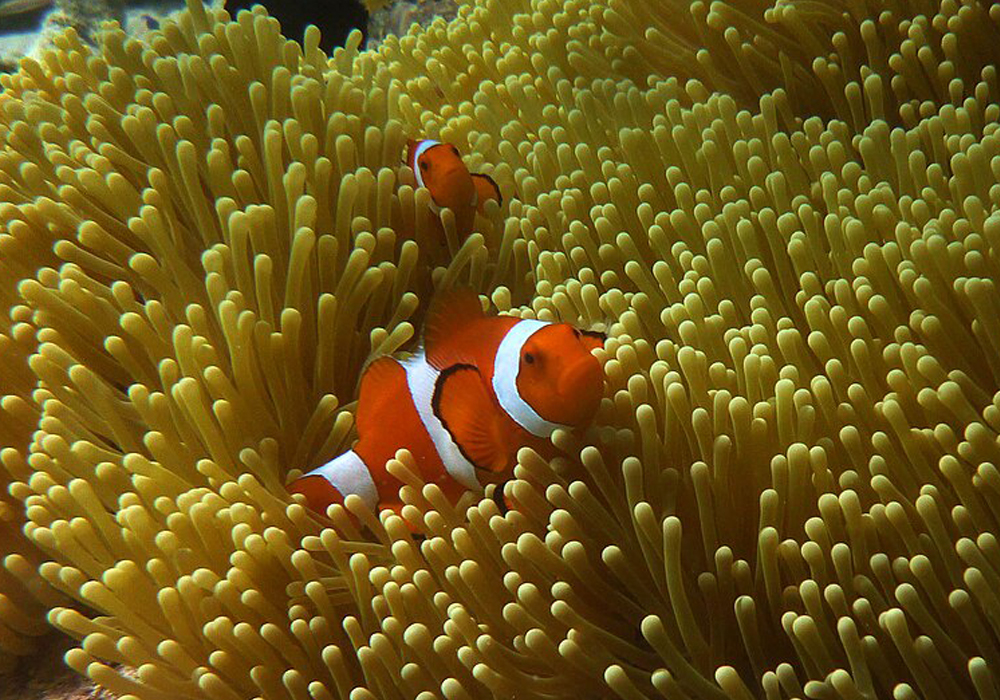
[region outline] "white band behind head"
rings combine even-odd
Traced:
[[[526,319],[520,321],[509,330],[499,345],[495,358],[492,382],[495,394],[501,406],[513,420],[526,430],[536,436],[545,438],[550,436],[556,429],[568,427],[543,419],[520,395],[517,385],[517,378],[520,366],[521,351],[526,341],[537,331],[550,324],[537,320]]]
[[[419,187],[426,187],[419,165],[419,159],[426,151],[435,146],[440,144],[440,142],[428,139],[423,139],[418,145],[415,151],[412,165],[416,181]]]

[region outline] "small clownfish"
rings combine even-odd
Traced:
[[[590,350],[603,346],[604,334],[576,329],[570,324],[484,315],[477,295],[470,290],[458,290],[439,296],[432,302],[425,325],[423,348],[404,360],[385,355],[372,363],[361,378],[356,420],[359,439],[351,450],[300,477],[289,486],[290,492],[303,494],[312,509],[324,514],[328,506],[356,493],[373,511],[380,507],[400,511],[400,482],[385,469],[385,463],[403,448],[409,450],[425,482],[437,484],[453,503],[467,490],[481,492],[487,483],[498,484],[510,477],[519,448],[529,446],[547,457],[558,454],[549,438],[557,428],[579,429],[593,421],[604,391],[603,367]]]
[[[406,163],[413,170],[418,186],[426,188],[431,194],[433,211],[439,214],[442,207],[447,207],[455,213],[457,219],[467,218],[471,227],[473,211],[484,215],[485,200],[492,199],[502,205],[502,197],[497,183],[488,175],[479,173],[472,174],[465,165],[458,150],[455,146],[428,139],[416,140],[407,141]]]

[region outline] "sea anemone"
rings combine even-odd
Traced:
[[[86,607],[50,605],[49,622],[82,641],[66,662],[121,695],[145,699],[591,697],[764,698],[997,697],[1000,479],[1000,300],[995,292],[1000,241],[1000,112],[995,64],[1000,9],[969,3],[652,3],[636,0],[475,0],[458,15],[361,53],[357,32],[328,60],[311,29],[300,47],[258,8],[231,18],[198,3],[140,43],[111,28],[92,54],[70,32],[43,58],[4,78],[0,106],[0,243],[12,238],[18,285],[0,293],[11,308],[0,350],[28,360],[24,371],[3,373],[3,410],[19,419],[3,454],[44,581]],[[453,508],[435,486],[420,483],[405,451],[387,466],[404,481],[402,514],[372,514],[352,498],[327,522],[287,496],[285,479],[328,459],[349,444],[357,376],[368,356],[410,346],[432,290],[462,282],[480,291],[496,312],[604,326],[606,391],[596,426],[583,436],[554,435],[565,457],[548,462],[524,449],[507,490],[518,507],[502,516],[491,499]],[[427,197],[399,161],[407,135],[459,143],[474,170],[489,173],[512,198],[459,247],[447,210],[448,257],[441,259]]]

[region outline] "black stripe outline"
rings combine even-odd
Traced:
[[[450,376],[460,370],[469,369],[478,372],[478,368],[470,364],[455,364],[441,371],[437,377],[431,399],[431,410],[441,423],[448,435],[468,462],[477,470],[486,473],[491,473],[490,470],[480,465],[470,457],[460,442],[455,437],[440,411],[441,393],[445,380]]]
[[[496,190],[498,206],[502,206],[503,202],[503,197],[500,189],[496,181],[489,175],[485,173],[472,173],[473,176],[486,178],[492,185]]]

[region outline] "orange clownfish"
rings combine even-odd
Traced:
[[[422,349],[404,360],[386,355],[372,363],[362,377],[356,420],[359,438],[353,448],[291,483],[290,492],[303,494],[311,508],[320,512],[356,493],[370,508],[402,509],[398,491],[402,483],[387,472],[385,464],[400,448],[409,450],[426,483],[436,483],[453,503],[467,490],[481,491],[486,483],[498,483],[509,477],[519,449],[529,445],[544,454],[555,455],[549,436],[558,428],[574,429],[586,426],[594,418],[603,394],[604,369],[590,350],[603,346],[603,333],[580,330],[566,323],[551,323],[508,316],[486,316],[474,291],[460,290],[438,296],[429,308]]]
[[[465,165],[458,150],[455,146],[428,139],[416,140],[407,141],[407,163],[413,171],[418,186],[426,188],[431,194],[433,211],[438,214],[443,206],[455,211],[456,219],[467,218],[471,227],[473,212],[484,213],[485,200],[492,199],[502,205],[502,198],[498,185],[489,175],[479,173],[471,174]]]

